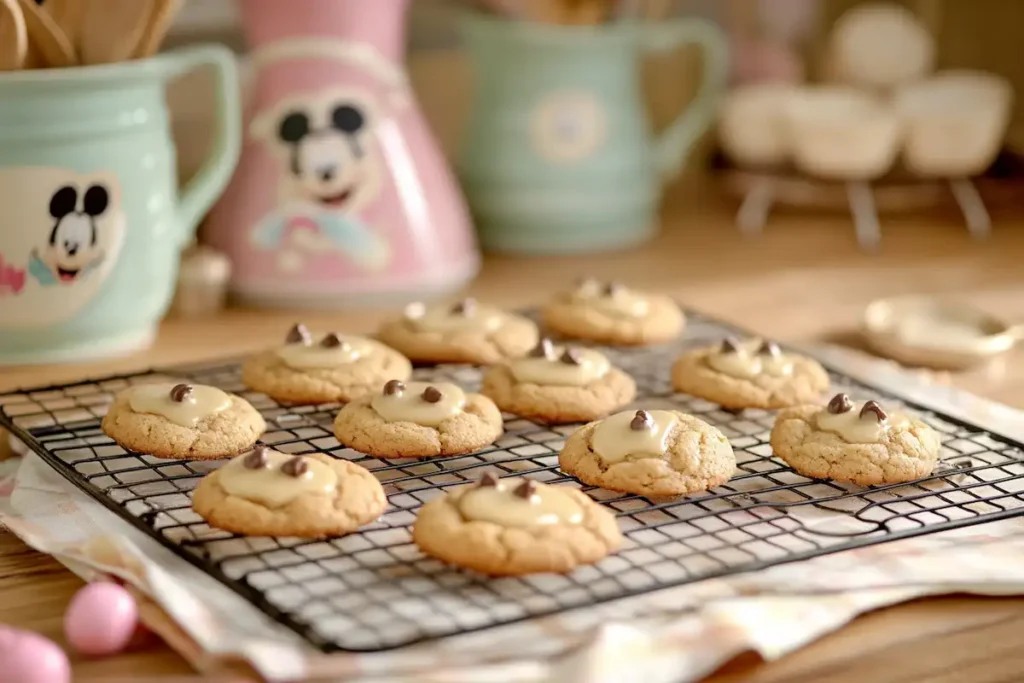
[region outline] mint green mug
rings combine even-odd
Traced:
[[[532,253],[580,252],[624,247],[645,241],[655,233],[662,185],[679,171],[695,141],[707,130],[713,119],[717,99],[727,83],[728,49],[725,37],[713,24],[693,18],[644,23],[626,21],[598,26],[560,26],[528,22],[508,22],[473,13],[464,17],[462,28],[474,72],[474,93],[468,125],[457,169],[484,247],[493,250]],[[644,111],[639,76],[640,59],[644,52],[668,50],[691,42],[702,47],[704,71],[699,91],[684,112],[659,135],[652,134]]]
[[[0,73],[0,364],[75,361],[122,354],[148,347],[173,296],[180,251],[191,240],[198,222],[231,177],[240,149],[240,117],[236,62],[230,50],[217,46],[201,46],[164,53],[148,59],[108,65]],[[211,154],[191,180],[178,192],[175,151],[171,137],[164,90],[168,81],[201,66],[213,66],[217,75],[217,125]]]

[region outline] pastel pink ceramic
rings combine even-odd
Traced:
[[[71,671],[68,658],[60,647],[53,642],[35,633],[0,625],[0,681],[7,681],[19,683],[71,683]]]
[[[80,653],[92,656],[102,656],[117,653],[125,648],[134,635],[138,619],[138,610],[133,596],[123,587],[113,583],[99,582],[89,584],[78,591],[72,599],[65,613],[64,624],[67,641]]]
[[[479,258],[463,198],[413,97],[403,67],[406,0],[370,2],[363,0],[241,0],[240,7],[254,74],[245,113],[245,135],[241,161],[232,182],[207,221],[206,239],[227,253],[233,261],[232,291],[246,301],[267,305],[334,306],[421,298],[458,289],[477,273]]]

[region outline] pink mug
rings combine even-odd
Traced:
[[[406,0],[367,2],[363,0],[241,0],[240,7],[254,73],[245,113],[245,137],[240,164],[228,188],[206,222],[206,240],[225,251],[233,261],[232,292],[245,303],[278,307],[378,305],[447,294],[464,286],[479,270],[479,255],[463,198],[417,105],[403,68]]]

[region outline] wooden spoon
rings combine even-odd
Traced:
[[[154,0],[78,0],[88,6],[83,25],[80,46],[83,64],[97,64],[118,62],[130,59],[139,45],[154,13]]]
[[[62,67],[74,66],[78,63],[75,51],[72,45],[50,15],[44,11],[32,0],[19,0],[19,6],[24,17],[29,43],[28,53],[26,57],[26,66],[33,67],[39,66]]]
[[[78,46],[83,22],[88,3],[82,0],[43,0],[42,5],[44,11],[51,16],[56,24],[68,39],[72,46]]]
[[[0,0],[0,71],[18,70],[22,68],[26,58],[28,47],[27,31],[23,15],[15,0]]]
[[[150,17],[141,39],[133,54],[134,58],[143,58],[155,54],[159,49],[178,12],[183,4],[183,0],[154,0],[155,7]]]

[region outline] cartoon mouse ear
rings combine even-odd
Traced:
[[[353,134],[362,128],[365,122],[365,118],[361,111],[350,105],[340,105],[333,110],[332,115],[332,123],[334,128],[344,133]]]
[[[86,191],[83,200],[83,208],[85,213],[94,218],[102,214],[108,206],[109,200],[109,194],[105,187],[101,185],[92,185]]]
[[[293,144],[298,142],[308,135],[309,131],[309,122],[308,118],[305,114],[297,112],[292,112],[283,118],[279,124],[278,135],[282,141]]]
[[[72,186],[64,186],[59,189],[52,195],[49,206],[49,210],[50,214],[53,218],[58,220],[75,211],[77,200],[77,190]]]

